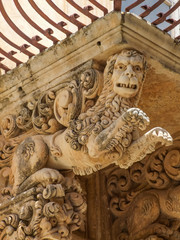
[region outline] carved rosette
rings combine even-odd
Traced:
[[[40,183],[36,186],[25,191],[12,198],[9,191],[9,199],[1,203],[0,208],[0,239],[10,240],[15,239],[28,240],[35,239],[39,240],[44,239],[61,240],[59,239],[70,240],[71,238],[72,232],[79,229],[84,225],[86,208],[86,203],[79,182],[72,177],[66,177],[55,170],[49,170],[51,175],[51,179],[49,178],[47,182]],[[56,171],[56,178],[59,174],[58,179],[53,180],[53,171]]]
[[[111,213],[113,217],[112,238],[114,240],[178,240],[180,237],[180,160],[180,137],[176,137],[172,146],[167,147],[163,147],[144,159],[143,161],[136,163],[127,170],[116,168],[109,174],[107,181],[107,188]]]

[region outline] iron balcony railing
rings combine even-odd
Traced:
[[[17,66],[23,62],[15,56],[18,52],[27,57],[26,59],[30,58],[36,54],[31,50],[27,50],[32,46],[41,53],[43,51],[50,46],[40,43],[42,39],[48,39],[54,44],[61,40],[53,31],[54,28],[64,34],[64,38],[72,34],[72,32],[67,28],[68,24],[75,25],[75,31],[80,29],[86,25],[88,25],[81,20],[80,16],[84,15],[92,22],[96,21],[100,17],[103,15],[105,15],[112,10],[119,11],[121,12],[123,7],[124,1],[120,0],[116,0],[112,1],[113,9],[109,9],[107,4],[102,5],[102,1],[98,0],[87,0],[88,5],[81,7],[83,6],[77,3],[80,1],[74,0],[61,0],[75,10],[73,14],[66,12],[61,9],[51,0],[41,0],[41,6],[45,3],[57,13],[62,21],[58,22],[53,21],[51,17],[46,13],[43,10],[37,3],[37,1],[29,0],[25,0],[31,6],[32,10],[36,12],[44,21],[46,21],[49,27],[47,29],[43,29],[38,22],[33,19],[28,13],[25,8],[22,7],[19,0],[0,0],[0,11],[3,19],[11,28],[24,42],[20,47],[15,39],[11,39],[7,37],[6,32],[0,31],[1,42],[3,42],[7,45],[13,49],[7,52],[3,45],[0,49],[0,68],[6,72],[10,70],[10,68],[7,63],[5,65],[3,61],[8,59],[9,62],[13,62]],[[177,11],[180,6],[180,0],[173,6],[164,12],[158,12],[165,0],[149,1],[154,4],[150,6],[144,4],[148,1],[142,0],[132,0],[130,5],[125,7],[122,11],[129,12],[133,12],[138,7],[142,10],[139,16],[145,20],[150,14],[155,13],[156,19],[150,22],[158,27],[160,26],[161,30],[168,33],[175,28],[180,25],[180,19],[176,20],[172,18],[172,14]],[[36,34],[35,36],[31,37],[29,35],[27,29],[20,29],[16,23],[11,18],[6,9],[6,3],[12,1],[17,11],[21,14],[22,20],[28,22],[35,31],[40,33],[40,36]],[[95,13],[94,9],[102,12],[101,16]],[[180,35],[175,37],[176,41],[180,41]],[[166,23],[166,27],[162,29],[162,23]]]

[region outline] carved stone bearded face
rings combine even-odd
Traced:
[[[114,67],[112,78],[113,84],[113,88],[114,92],[118,94],[120,96],[126,98],[131,98],[135,96],[139,92],[141,84],[143,80],[144,70],[144,61],[143,56],[137,53],[136,51],[132,50],[124,50],[119,54],[117,55]]]

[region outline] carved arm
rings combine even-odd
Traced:
[[[90,157],[96,158],[103,153],[107,152],[116,145],[121,143],[123,140],[123,138],[127,137],[127,134],[129,134],[128,138],[129,146],[132,141],[133,137],[132,136],[133,131],[137,128],[144,130],[149,123],[149,119],[143,111],[137,108],[130,108],[124,113],[108,127],[105,129],[97,136],[96,137],[91,135],[87,144],[87,145],[89,152]]]

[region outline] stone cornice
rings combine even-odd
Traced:
[[[179,211],[179,193],[180,189],[177,185],[180,179],[179,161],[180,157],[179,136],[173,139],[170,133],[179,131],[179,115],[180,109],[179,102],[180,84],[179,79],[180,59],[179,46],[170,37],[141,19],[131,14],[121,14],[117,12],[112,12],[92,24],[33,58],[26,63],[1,77],[0,88],[1,93],[0,98],[0,206],[0,239],[27,239],[31,240],[44,239],[71,239],[72,233],[77,230],[86,232],[86,216],[89,222],[89,211],[86,212],[86,190],[91,191],[88,182],[81,185],[76,175],[84,176],[89,174],[91,179],[95,176],[91,174],[103,169],[112,164],[119,166],[117,172],[106,175],[107,193],[106,205],[102,205],[100,212],[109,209],[118,221],[110,220],[112,224],[110,228],[103,228],[112,231],[113,235],[112,239],[123,237],[125,228],[127,239],[132,239],[135,233],[137,240],[158,233],[160,227],[162,235],[167,228],[166,223],[161,222],[161,217],[167,214],[170,223],[178,229],[166,234],[166,240],[170,235],[175,236],[180,225],[175,226],[174,219],[180,216],[173,212]],[[162,196],[157,197],[156,193],[158,189],[162,190]],[[88,198],[88,208],[93,212],[91,203]],[[149,230],[145,229],[151,223],[156,223]],[[127,201],[123,201],[124,194],[127,189]],[[139,217],[144,224],[136,225]],[[121,187],[116,187],[117,193],[112,189],[116,184]],[[96,220],[101,222],[101,212]],[[162,201],[166,201],[167,208],[163,206]],[[121,209],[125,218],[121,219]],[[140,100],[140,108],[136,108]],[[128,223],[124,226],[118,223]],[[83,235],[76,234],[82,239]],[[95,229],[99,230],[99,223]],[[98,189],[99,195],[103,192]],[[150,118],[153,119],[150,126]]]
[[[169,67],[172,70],[178,73],[180,73],[180,45],[171,38],[170,35],[160,30],[150,23],[144,20],[143,20],[135,15],[126,13],[124,16],[123,29],[122,27],[123,39],[129,44],[134,44],[140,48],[138,49],[144,52],[145,50],[146,54],[152,57],[163,64],[165,67]]]
[[[59,83],[64,81],[71,77],[76,71],[77,67],[92,59],[99,61],[99,63],[103,65],[107,57],[125,47],[130,47],[135,46],[136,49],[142,52],[149,58],[152,58],[156,61],[160,62],[164,68],[168,68],[173,72],[180,73],[180,49],[179,44],[175,42],[170,36],[136,16],[128,13],[124,14],[121,14],[117,12],[113,12],[98,20],[62,41],[40,54],[32,58],[26,63],[5,74],[0,77],[0,89],[1,93],[0,100],[0,110],[3,117],[10,109],[14,109],[18,110],[18,105],[26,101],[39,93],[57,86]],[[21,97],[21,103],[18,101]]]

